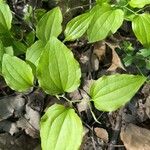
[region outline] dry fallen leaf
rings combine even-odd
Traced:
[[[18,130],[16,123],[6,120],[2,120],[4,121],[0,121],[0,131],[2,131],[12,134],[10,135],[14,135],[14,134],[19,132],[19,128]]]
[[[106,50],[106,45],[104,41],[98,41],[100,42],[96,42],[94,45],[93,54],[92,52],[91,61],[92,68],[95,72],[96,71],[99,69],[99,62],[102,62],[105,56]]]
[[[123,142],[127,150],[150,150],[150,131],[146,129],[139,127],[133,124],[128,124],[125,129],[123,127],[121,130],[121,135],[120,133],[121,139]]]
[[[146,110],[145,111],[148,117],[150,118],[150,96],[148,96],[148,98],[146,100],[145,104],[145,108]]]
[[[105,129],[96,127],[97,128],[94,128],[95,133],[97,136],[98,137],[104,141],[104,142],[108,142],[109,138],[108,137],[108,133]]]
[[[105,55],[106,51],[106,46],[105,41],[98,41],[100,42],[96,42],[94,45],[93,54],[94,54],[98,57],[99,61],[102,61]]]
[[[145,83],[145,84],[141,91],[144,95],[146,97],[148,97],[150,94],[150,83]]]
[[[7,96],[1,99],[0,102],[0,121],[8,118],[12,116],[13,116],[17,117],[21,115],[24,108],[25,103],[25,99],[21,96],[23,95],[18,95],[16,96]]]
[[[110,48],[112,51],[112,63],[110,67],[109,67],[107,71],[116,71],[117,68],[122,68],[120,69],[126,70],[122,64],[122,63],[116,51],[114,51],[116,50],[114,49],[119,47],[119,45],[114,45],[110,43],[107,43],[107,44]]]

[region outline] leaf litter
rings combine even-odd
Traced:
[[[118,41],[113,43],[107,41],[100,41],[94,44],[89,46],[84,38],[66,46],[71,47],[75,55],[75,56],[80,63],[82,70],[82,74],[84,82],[82,78],[82,84],[79,90],[78,90],[67,95],[72,100],[80,100],[81,102],[74,106],[81,117],[86,128],[87,128],[85,132],[82,147],[81,149],[88,150],[104,150],[110,148],[110,142],[114,140],[116,144],[111,147],[112,149],[143,150],[150,150],[150,135],[149,130],[150,120],[150,85],[146,84],[138,93],[133,99],[121,112],[121,114],[117,111],[110,113],[105,113],[94,109],[93,105],[91,104],[92,110],[96,117],[102,124],[98,124],[93,118],[88,104],[89,100],[88,89],[88,82],[91,82],[91,79],[96,79],[104,75],[113,74],[113,72],[118,73],[118,68],[119,68],[130,73],[135,73],[128,70],[128,68],[124,68],[121,57],[118,52],[117,54],[116,48],[120,48]],[[34,91],[33,94],[27,94],[23,95],[18,93],[14,96],[6,96],[1,98],[0,103],[0,149],[25,150],[40,150],[39,135],[39,123],[40,117],[43,113],[46,107],[50,106],[55,103],[65,103],[59,101],[54,97],[44,95],[41,91]],[[115,130],[116,128],[120,136],[112,136]],[[119,40],[120,36],[115,38]],[[112,57],[108,57],[109,54]],[[8,92],[6,89],[6,93]]]

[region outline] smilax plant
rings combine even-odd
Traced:
[[[44,14],[36,26],[36,36],[38,40],[30,46],[24,49],[23,43],[16,42],[12,32],[12,14],[7,4],[1,0],[0,5],[0,63],[0,71],[6,82],[11,89],[21,92],[25,92],[34,86],[36,80],[38,80],[39,86],[48,94],[59,97],[66,93],[72,92],[80,86],[81,71],[79,63],[76,60],[71,50],[65,45],[65,41],[72,41],[77,39],[86,33],[90,44],[104,39],[108,36],[116,32],[121,26],[124,20],[131,21],[133,31],[138,40],[142,43],[145,48],[150,48],[150,17],[149,13],[140,13],[145,5],[150,4],[150,0],[119,0],[114,4],[109,3],[107,0],[97,0],[95,5],[89,11],[74,18],[68,23],[64,32],[65,36],[64,42],[62,42],[57,38],[62,31],[62,14],[60,8],[57,7]],[[53,106],[49,107],[43,117],[41,118],[40,127],[41,144],[43,150],[78,150],[82,141],[83,129],[82,121],[71,106],[69,108],[62,105],[54,104]],[[89,90],[90,100],[94,102],[94,106],[99,110],[109,112],[116,110],[128,102],[134,95],[146,80],[146,77],[138,75],[120,74],[115,74],[117,75],[104,76],[95,81],[91,86]],[[21,47],[25,54],[25,61],[17,57],[16,47]],[[9,39],[9,43],[6,43],[6,39]]]

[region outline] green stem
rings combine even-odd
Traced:
[[[122,8],[124,8],[129,11],[136,15],[138,15],[137,12],[135,12],[129,8],[125,6],[122,6]]]
[[[89,107],[91,113],[93,118],[95,121],[96,122],[99,124],[101,124],[97,119],[93,111],[92,110],[90,103],[88,103]]]
[[[147,6],[135,12],[138,13],[145,10],[146,9],[150,7],[150,6]]]

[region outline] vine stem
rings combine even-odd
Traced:
[[[136,15],[138,15],[137,12],[135,12],[129,8],[125,6],[122,6],[122,8],[124,8],[129,11]]]
[[[93,111],[92,110],[90,103],[88,103],[89,108],[93,118],[94,119],[96,123],[101,124],[97,119]]]
[[[56,98],[57,96],[57,99],[61,100],[59,99],[62,98],[66,100],[66,101],[72,105],[72,103],[78,103],[82,101],[80,100],[74,100],[72,101],[67,98],[63,95],[59,96],[57,94]]]
[[[146,9],[150,7],[150,6],[147,6],[135,12],[138,13],[145,10]]]
[[[83,9],[84,7],[88,7],[89,6],[90,7],[96,3],[94,2],[92,3],[90,3],[85,5],[79,6],[72,8],[68,8],[64,14],[65,16],[68,12],[78,9]]]

